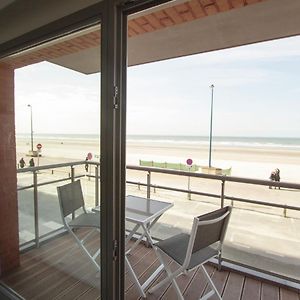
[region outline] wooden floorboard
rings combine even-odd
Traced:
[[[261,296],[261,300],[279,300],[279,288],[276,286],[268,284],[263,282],[262,285]]]
[[[34,249],[21,255],[21,267],[1,278],[4,282],[26,299],[39,300],[75,300],[91,300],[100,299],[100,274],[82,252],[77,247],[70,253],[70,248],[74,246],[74,242],[70,235],[64,235],[43,245],[38,249]],[[216,268],[207,264],[206,269],[224,300],[300,300],[299,293],[264,282],[230,271],[223,270],[219,272]],[[160,264],[153,250],[140,243],[128,258],[141,284],[145,282]],[[197,299],[211,290],[200,267],[186,274],[179,276],[176,280],[185,300]],[[176,294],[172,285],[167,283],[152,294],[147,293],[147,300],[171,300],[176,299]],[[142,299],[126,269],[125,276],[125,290],[126,300],[133,300]],[[94,251],[99,247],[99,236],[87,244],[89,250]],[[149,286],[153,286],[165,278],[166,274],[163,270]],[[168,259],[170,269],[174,270],[178,267],[175,263]],[[85,232],[78,232],[79,236]],[[214,295],[211,300],[217,299]]]
[[[300,300],[300,295],[295,293],[290,290],[289,290],[282,288],[280,290],[280,300]]]
[[[229,275],[229,272],[227,271],[217,271],[217,269],[214,269],[214,271],[211,277],[211,278],[219,293],[222,297]],[[208,293],[211,289],[209,285],[207,285],[204,294]],[[209,299],[214,300],[218,300],[217,296],[215,295],[214,295]]]
[[[203,274],[199,268],[198,267],[197,272],[193,278],[192,279],[189,285],[186,289],[184,293],[184,297],[187,299],[198,299],[203,295],[207,285],[207,282]],[[207,265],[206,268],[207,272],[211,277],[215,269],[210,265]]]
[[[226,286],[225,285],[224,291],[222,297],[223,300],[241,299],[242,293],[244,287],[245,277],[239,274],[231,272],[229,275]]]
[[[262,284],[260,281],[247,277],[245,279],[244,288],[243,288],[241,300],[260,300],[261,292],[261,288]]]
[[[198,269],[196,269],[192,271],[185,275],[185,274],[178,277],[176,281],[181,292],[184,293],[185,290],[193,278],[197,270]],[[176,299],[176,294],[175,289],[171,286],[170,286],[161,299],[166,300],[171,300]]]

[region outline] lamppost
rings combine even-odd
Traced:
[[[31,117],[31,155],[33,155],[33,123],[32,110],[32,106],[29,104],[26,106],[30,107]]]
[[[212,128],[213,112],[213,104],[214,90],[214,86],[213,84],[210,86],[211,90],[211,106],[210,123],[210,131],[209,148],[209,169],[211,166],[211,159],[212,143]]]

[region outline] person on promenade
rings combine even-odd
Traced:
[[[26,164],[23,158],[24,157],[22,157],[19,162],[19,164],[20,168],[24,168],[24,167]]]
[[[277,182],[280,182],[280,170],[278,168],[274,171],[276,171],[275,177],[275,181]],[[277,188],[280,189],[280,187]],[[276,187],[275,188],[276,190]]]
[[[29,165],[30,167],[34,167],[35,165],[34,160],[32,157],[29,161]]]
[[[280,171],[277,167],[276,169],[272,171],[270,176],[269,179],[271,179],[273,181],[280,182]],[[269,186],[269,189],[272,189],[272,186]],[[275,188],[276,190],[276,187]],[[280,190],[280,187],[279,188]]]

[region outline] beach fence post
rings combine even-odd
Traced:
[[[148,171],[147,176],[147,198],[150,199],[151,193],[151,173],[152,172]]]
[[[285,206],[283,210],[284,215],[285,219],[287,216],[287,208]]]
[[[222,180],[221,191],[221,208],[224,208],[224,198],[225,184],[225,180]]]
[[[99,168],[97,164],[95,167],[95,205],[96,207],[99,206]]]
[[[38,196],[37,175],[37,171],[34,170],[33,173],[34,199],[34,220],[35,236],[35,240],[36,248],[39,248],[39,222],[38,217],[39,219],[38,206]]]

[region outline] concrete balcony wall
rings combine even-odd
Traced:
[[[16,154],[15,131],[14,102],[14,70],[7,65],[0,63],[0,276],[19,265],[19,246],[18,223],[17,187],[16,172]]]

